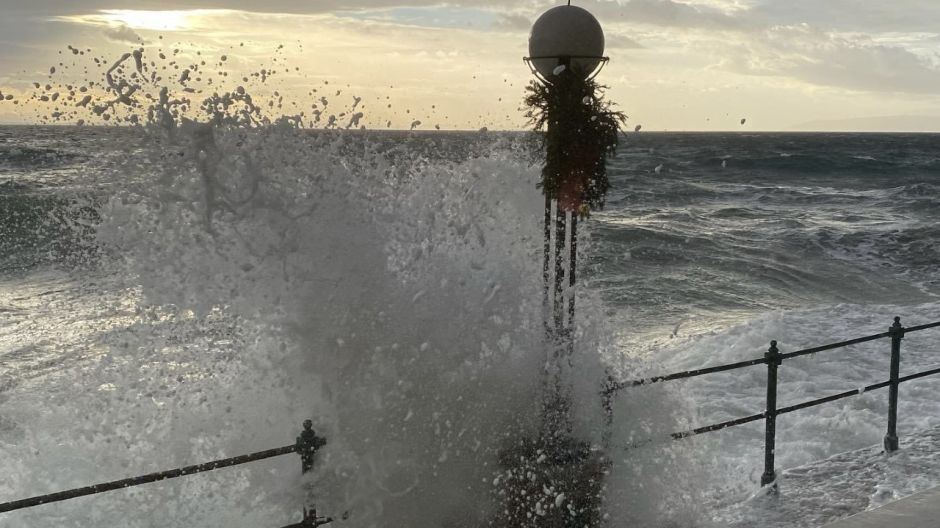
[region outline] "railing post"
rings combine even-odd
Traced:
[[[612,400],[615,393],[616,382],[613,376],[608,369],[606,372],[606,380],[602,387],[602,407],[604,414],[604,419],[605,425],[602,437],[602,444],[605,450],[609,449],[613,431],[613,409]]]
[[[312,427],[312,420],[307,419],[303,423],[304,429],[296,440],[296,451],[301,457],[303,475],[313,470],[316,452],[328,443],[324,437],[317,436]],[[313,491],[311,482],[307,481],[302,484],[304,496],[303,519],[300,524],[290,526],[303,527],[315,527],[334,521],[328,517],[318,517],[316,507],[312,503]]]
[[[889,332],[891,339],[891,350],[890,373],[888,426],[887,433],[884,438],[885,453],[893,453],[899,449],[899,442],[896,429],[897,423],[897,415],[900,355],[901,340],[904,338],[904,329],[900,322],[900,317],[895,317],[893,325],[889,328]]]
[[[761,480],[761,487],[773,484],[773,493],[777,492],[776,477],[774,466],[775,444],[775,431],[777,388],[777,373],[778,367],[782,362],[777,346],[777,342],[773,339],[765,356],[768,361],[767,395],[765,417],[765,465]]]

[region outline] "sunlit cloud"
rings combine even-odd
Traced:
[[[181,69],[228,54],[228,79],[214,75],[214,84],[205,90],[232,89],[227,85],[266,68],[278,73],[257,89],[294,95],[300,105],[316,83],[340,84],[346,94],[362,95],[368,125],[408,126],[418,112],[422,121],[449,127],[515,128],[525,123],[517,109],[530,74],[519,59],[527,53],[527,33],[537,16],[559,2],[551,0],[311,0],[270,0],[261,5],[243,0],[201,0],[197,3],[177,2],[174,6],[198,5],[204,9],[155,11],[156,0],[90,0],[80,6],[62,1],[62,12],[44,10],[40,23],[0,20],[0,90],[24,89],[48,76],[48,68],[63,61],[59,49],[72,61],[67,45],[93,48],[102,65],[74,65],[70,72],[96,75],[124,53],[142,47],[145,60],[166,52]],[[784,128],[793,123],[824,117],[940,112],[940,38],[934,29],[940,21],[940,7],[921,10],[915,24],[906,9],[887,8],[872,0],[833,0],[815,10],[810,0],[781,3],[776,0],[577,0],[576,4],[593,12],[604,27],[611,61],[598,80],[610,86],[610,99],[621,101],[631,118],[642,122],[644,129],[721,129],[739,122],[732,115],[746,112],[755,127]],[[40,0],[8,0],[24,7]],[[909,8],[925,0],[897,0]]]
[[[126,27],[135,30],[163,31],[172,32],[189,31],[205,26],[200,20],[209,16],[227,14],[229,10],[202,10],[168,11],[118,10],[108,9],[93,14],[55,17],[52,19],[81,24],[106,26],[114,28]]]

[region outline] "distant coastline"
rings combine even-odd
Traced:
[[[815,120],[789,127],[786,131],[795,132],[858,132],[862,131],[883,132],[915,132],[940,133],[940,116],[926,116],[899,115],[895,116],[882,116],[858,118]]]

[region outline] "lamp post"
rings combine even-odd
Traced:
[[[539,186],[545,196],[543,281],[544,325],[547,347],[539,435],[520,439],[500,454],[501,472],[496,492],[503,504],[493,527],[539,526],[565,528],[600,527],[603,481],[609,465],[603,451],[576,437],[570,414],[570,381],[564,372],[574,362],[575,297],[578,233],[578,219],[601,207],[609,184],[606,175],[606,159],[614,150],[625,115],[610,110],[593,79],[608,60],[604,55],[604,33],[598,21],[587,10],[568,4],[544,12],[533,25],[529,40],[529,56],[524,59],[539,82],[530,83],[526,100],[535,129],[542,134],[546,160]]]
[[[570,420],[568,416],[567,387],[563,379],[564,364],[574,353],[575,295],[578,233],[577,228],[579,216],[586,215],[590,208],[585,202],[585,185],[592,183],[584,178],[605,156],[605,145],[581,145],[573,136],[583,137],[582,129],[594,126],[599,117],[590,115],[595,97],[592,81],[609,59],[603,56],[605,42],[602,28],[596,18],[584,8],[568,5],[555,7],[542,14],[533,25],[529,40],[529,57],[523,58],[541,84],[540,108],[545,128],[547,162],[541,185],[545,196],[544,218],[543,297],[545,333],[552,352],[546,364],[546,387],[543,403],[543,436],[551,437],[570,432]]]

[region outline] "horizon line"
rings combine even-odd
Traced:
[[[639,131],[621,131],[621,135],[626,136],[650,134],[677,133],[698,133],[702,134],[715,133],[748,134],[815,134],[838,133],[867,134],[940,134],[940,130],[802,130],[780,129],[736,130],[708,130],[704,129],[660,130],[651,129]],[[382,133],[390,132],[399,133],[404,132],[427,133],[469,133],[473,134],[498,133],[538,133],[534,130],[518,129],[489,129],[485,126],[478,129],[410,129],[400,128],[378,129],[366,129],[320,128],[298,129],[307,132],[344,132],[355,133],[359,132]],[[127,128],[142,127],[142,125],[110,124],[88,124],[78,125],[74,123],[34,123],[6,122],[0,121],[0,126],[17,127],[75,127],[103,129],[108,128]]]

